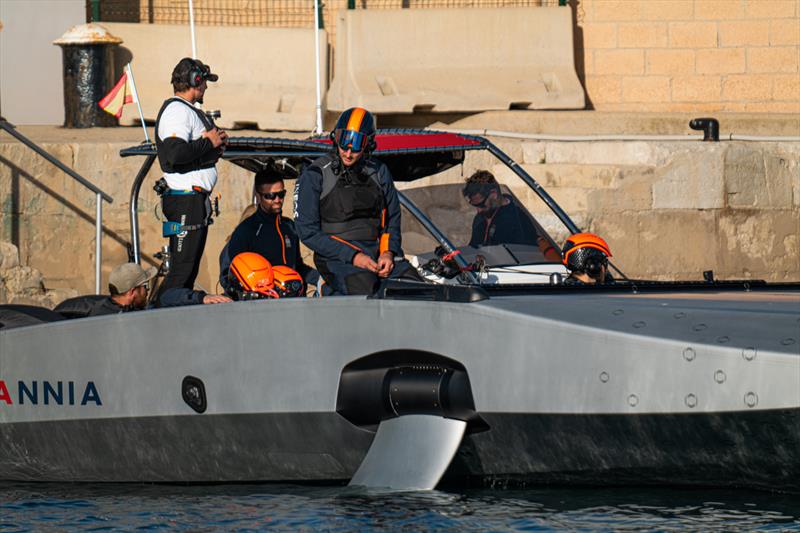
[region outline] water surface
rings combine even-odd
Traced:
[[[203,486],[95,484],[0,484],[0,531],[95,531],[140,530],[199,531],[535,531],[561,530],[582,531],[626,531],[655,530],[800,531],[800,496],[741,490],[625,488],[589,488],[479,489],[402,493],[368,492],[341,487],[315,487],[291,485],[225,485]]]

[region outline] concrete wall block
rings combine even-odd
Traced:
[[[663,48],[667,46],[667,24],[663,22],[656,22],[651,22],[620,23],[618,27],[618,46],[621,48]]]
[[[0,277],[2,277],[2,272],[10,269],[19,266],[19,251],[17,247],[10,242],[4,241],[0,241]]]
[[[651,102],[662,103],[670,100],[670,78],[666,76],[659,76],[651,75],[649,76],[637,76],[633,77],[627,76],[623,78],[623,100],[626,102]]]
[[[673,101],[686,102],[711,102],[720,100],[722,88],[722,79],[718,76],[704,75],[706,76],[688,76],[674,77],[671,82],[672,88],[672,93],[671,98]]]
[[[522,156],[521,163],[529,165],[546,163],[546,142],[540,141],[523,141],[521,144]]]
[[[700,50],[697,51],[697,59],[696,70],[698,74],[721,74],[744,73],[746,69],[745,52],[744,48],[739,47],[737,48],[720,48]]]
[[[694,11],[694,0],[648,0],[641,3],[640,10],[640,16],[641,20],[654,20],[658,21],[669,20],[692,20]]]
[[[584,43],[584,47],[587,49],[613,48],[617,47],[617,23],[584,23],[582,26]]]
[[[769,45],[770,31],[770,20],[740,20],[738,21],[727,21],[719,23],[719,46],[723,47],[738,46],[765,46]],[[707,47],[712,48],[718,45],[715,43]]]
[[[41,274],[38,270],[25,266],[16,266],[4,272],[2,279],[7,291],[12,294],[19,294],[39,292],[43,290],[43,279]]]
[[[646,50],[646,73],[654,75],[675,74],[694,74],[695,70],[695,55],[697,53],[693,50],[652,49],[654,50]]]
[[[796,280],[800,269],[800,209],[770,211],[736,210],[724,212],[719,216],[718,235],[720,250],[720,260],[719,269],[731,277],[742,277],[777,281]]]
[[[745,13],[745,18],[781,18],[796,17],[800,15],[797,0],[771,0],[767,1],[759,0],[748,0],[745,4],[746,8]]]
[[[773,46],[796,46],[800,45],[800,18],[792,18],[788,19],[775,19],[770,21],[769,44]]]
[[[723,179],[724,163],[724,148],[714,146],[709,148],[702,153],[696,152],[696,148],[673,153],[672,160],[666,165],[655,170],[655,181],[653,185],[653,208],[658,209],[718,209],[724,207],[724,183]]]
[[[787,75],[775,76],[773,80],[773,89],[772,98],[777,101],[787,101],[795,99],[800,95],[800,77],[796,74]]]
[[[603,212],[615,213],[622,209],[629,211],[645,211],[653,208],[653,182],[654,176],[652,168],[645,172],[629,178],[617,188],[592,190],[588,195],[588,208],[592,213]]]
[[[643,141],[624,142],[604,141],[580,143],[558,142],[548,142],[545,155],[547,163],[576,163],[598,165],[623,165],[648,166],[657,164],[664,159],[665,147],[657,144]]]
[[[622,101],[622,81],[619,76],[595,76],[586,79],[585,83],[587,96],[594,104],[610,104],[617,103]]]
[[[611,75],[640,75],[644,73],[644,50],[640,49],[615,49],[611,50],[596,50],[594,53],[594,67],[596,71]]]
[[[696,0],[694,8],[694,15],[697,20],[713,20],[736,19],[743,18],[744,9],[741,2],[733,2],[729,0]]]
[[[632,2],[628,0],[604,0],[593,3],[593,19],[599,21],[634,21],[640,19],[641,2]]]
[[[716,267],[716,235],[708,229],[716,226],[716,215],[714,211],[679,210],[620,211],[613,217],[605,213],[591,218],[590,230],[604,236],[612,249],[613,260],[628,277],[654,279],[700,279],[702,270]]]
[[[717,46],[717,24],[714,22],[670,22],[668,27],[669,35],[669,46],[673,48],[711,48]]]
[[[773,46],[762,48],[749,48],[747,51],[747,71],[754,73],[798,73],[798,48],[794,46],[777,47]]]
[[[524,165],[525,170],[530,174],[542,185],[547,188],[552,187],[581,187],[595,189],[601,189],[613,187],[618,182],[623,171],[621,167],[610,165],[549,164],[542,164],[538,165]]]
[[[722,83],[722,99],[730,101],[741,101],[748,102],[769,100],[773,91],[773,77],[768,75],[742,74],[744,75],[733,75],[725,77]]]

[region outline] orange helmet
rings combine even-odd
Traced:
[[[274,275],[273,268],[269,261],[258,253],[250,252],[242,252],[234,257],[231,263],[229,270],[233,278],[238,284],[242,291],[249,293],[256,293],[264,297],[269,297],[276,298],[277,295],[274,290]]]
[[[577,233],[569,237],[565,243],[562,250],[562,261],[570,270],[583,272],[587,271],[587,267],[594,267],[589,270],[597,270],[597,266],[601,264],[607,264],[607,259],[612,256],[610,248],[604,239],[592,233]]]
[[[281,298],[303,296],[304,286],[302,277],[296,271],[285,265],[273,266],[274,284],[274,289]]]

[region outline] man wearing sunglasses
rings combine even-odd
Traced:
[[[315,264],[328,285],[338,294],[373,294],[381,278],[411,277],[417,280],[416,272],[402,257],[400,226],[400,205],[391,174],[384,164],[369,156],[375,148],[376,127],[373,115],[366,110],[358,107],[349,109],[340,116],[331,135],[335,151],[316,160],[302,173],[297,182],[295,193],[295,222],[300,239],[313,251]]]
[[[476,209],[469,245],[474,248],[500,244],[528,244],[541,246],[535,226],[529,215],[522,210],[510,196],[502,194],[500,187],[492,173],[486,170],[478,170],[467,179],[463,192],[466,201]],[[560,256],[556,251],[554,255],[555,260],[560,260]]]
[[[293,269],[301,275],[307,285],[315,285],[319,278],[318,272],[304,263],[301,254],[299,239],[292,220],[281,215],[287,192],[284,183],[283,174],[276,169],[270,167],[255,173],[254,190],[257,200],[257,208],[255,213],[240,223],[234,231],[221,260],[221,273],[220,280],[225,288],[230,260],[243,252],[255,252],[267,259],[272,266],[285,265]]]

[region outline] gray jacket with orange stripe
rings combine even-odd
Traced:
[[[329,154],[319,158],[306,168],[297,181],[295,191],[295,223],[298,234],[303,243],[322,257],[350,263],[358,251],[363,251],[369,255],[369,251],[362,248],[361,243],[382,251],[390,250],[396,256],[402,256],[400,204],[391,174],[386,166],[376,159],[368,158],[347,169],[343,168],[337,155]],[[370,195],[370,187],[377,187],[382,195],[379,202],[366,206],[356,206],[353,217],[341,212],[338,220],[327,220],[321,205],[337,186],[342,186],[347,180],[364,191],[363,195]]]

